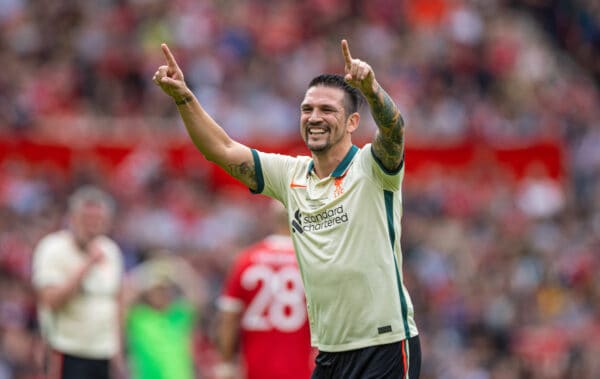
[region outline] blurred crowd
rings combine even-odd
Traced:
[[[575,60],[593,75],[596,81],[600,81],[600,67],[598,63],[600,56],[600,4],[593,0],[579,0],[575,1],[563,0],[540,1],[536,0],[514,0],[512,5],[530,12],[539,21],[545,31],[557,41],[560,47],[569,52]]]
[[[414,301],[424,354],[423,379],[590,379],[600,377],[600,275],[600,97],[598,75],[600,9],[596,0],[559,1],[505,0],[311,0],[303,1],[153,0],[43,1],[0,0],[0,139],[23,138],[63,141],[69,145],[107,141],[132,143],[147,135],[158,141],[184,137],[172,104],[149,80],[162,59],[159,44],[165,40],[177,56],[188,83],[203,104],[233,137],[249,143],[298,138],[298,104],[309,80],[318,73],[344,69],[338,40],[348,38],[354,55],[371,63],[379,80],[398,103],[407,121],[407,144],[445,145],[457,141],[496,146],[524,146],[533,141],[555,141],[564,148],[563,177],[549,177],[541,166],[532,165],[525,176],[517,179],[501,167],[482,165],[453,173],[434,169],[405,177],[403,228],[404,273]],[[29,279],[32,248],[42,235],[64,225],[65,198],[77,186],[91,182],[109,190],[118,199],[118,218],[112,234],[124,251],[128,268],[134,268],[148,249],[167,248],[191,261],[213,297],[217,295],[230,260],[240,248],[266,235],[266,227],[257,221],[267,200],[233,188],[215,188],[200,171],[176,172],[147,155],[117,179],[84,164],[66,173],[22,160],[4,159],[0,166],[0,379],[37,379],[42,355]],[[208,378],[214,353],[210,346],[214,312],[213,303],[206,302],[198,328],[198,376]],[[366,116],[361,132],[366,138],[375,131]]]

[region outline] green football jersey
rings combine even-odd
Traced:
[[[311,331],[312,344],[322,351],[335,352],[400,341],[418,334],[413,315],[413,306],[402,279],[402,257],[400,243],[400,221],[402,213],[401,186],[404,173],[404,164],[398,171],[388,172],[374,156],[369,144],[360,149],[354,145],[330,176],[320,179],[314,172],[312,159],[308,157],[294,157],[253,151],[258,185],[257,191],[280,201],[287,207],[297,257],[305,287]]]
[[[192,338],[197,312],[192,305],[182,300],[172,303],[166,310],[158,310],[144,304],[135,304],[128,312],[125,331],[127,339],[128,355],[132,379],[195,379],[193,355]]]

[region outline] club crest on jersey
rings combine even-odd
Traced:
[[[336,178],[335,179],[334,183],[335,187],[334,192],[333,194],[334,198],[338,198],[340,196],[344,193],[344,190],[342,186],[344,176]]]

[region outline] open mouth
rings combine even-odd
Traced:
[[[311,135],[323,135],[327,133],[327,130],[323,128],[315,128],[313,127],[308,129],[308,134]]]

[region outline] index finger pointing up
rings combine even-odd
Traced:
[[[346,67],[349,68],[351,65],[352,58],[349,49],[348,42],[344,39],[342,39],[341,44],[342,50],[344,57]]]
[[[162,45],[161,43],[161,48],[168,64],[169,69],[172,70],[176,70],[178,67],[174,57],[165,43],[163,43]]]
[[[347,42],[344,38],[342,41],[342,52],[344,55],[344,62],[348,68],[352,65],[352,57],[350,54],[350,49],[348,46],[348,40]]]

